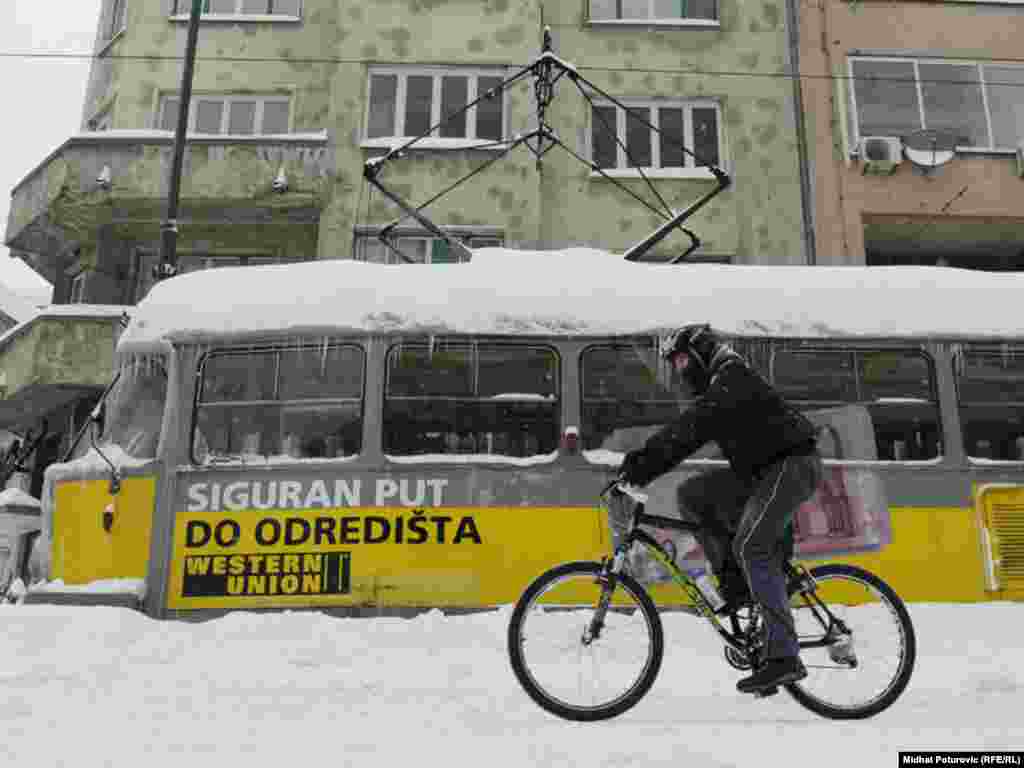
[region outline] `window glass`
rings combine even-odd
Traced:
[[[176,129],[179,112],[180,99],[167,97],[163,101],[163,106],[159,128],[162,130],[175,131]]]
[[[167,376],[166,361],[161,358],[149,358],[130,363],[120,368],[120,377],[108,396],[105,405],[106,414],[103,432],[100,436],[101,442],[115,444],[125,451],[128,455],[138,459],[154,458],[157,453],[167,392]]]
[[[860,136],[878,135],[891,136],[901,136],[921,127],[919,103],[913,62],[906,61],[898,62],[867,60],[853,60],[852,67]]]
[[[200,133],[215,134],[221,133],[222,127],[223,101],[219,100],[211,100],[199,99],[195,105],[195,130]]]
[[[395,135],[396,128],[395,123],[397,84],[398,79],[397,75],[376,75],[371,75],[370,94],[370,106],[368,132],[370,138]]]
[[[436,454],[488,454],[523,458],[549,454],[557,449],[559,434],[558,420],[557,357],[550,349],[509,344],[447,344],[442,341],[434,344],[402,344],[390,349],[384,412],[384,451],[393,456]]]
[[[1006,347],[1000,349],[975,347],[963,350],[957,357],[957,383],[964,442],[967,453],[971,458],[1010,461],[1024,461],[1024,348]]]
[[[628,155],[627,161],[631,166],[640,167],[650,167],[652,163],[652,157],[651,144],[652,130],[648,125],[651,121],[651,109],[632,107],[626,113],[626,143]]]
[[[697,157],[700,164],[706,165],[710,164],[719,165],[719,157],[718,114],[715,108],[696,107],[692,110],[693,130],[693,146],[692,150]]]
[[[593,161],[599,168],[614,168],[617,164],[616,123],[616,107],[593,107],[592,132]]]
[[[988,104],[992,119],[993,142],[995,147],[1015,149],[1020,138],[1020,126],[1024,124],[1024,67],[984,65],[984,72],[988,100]]]
[[[211,354],[203,364],[200,402],[198,409],[192,454],[198,462],[274,460],[345,457],[358,453],[361,445],[364,355],[356,346],[325,344],[306,347]]]
[[[404,136],[419,136],[426,133],[431,126],[431,115],[433,91],[433,78],[429,76],[413,76],[407,77],[406,107]]]
[[[857,401],[857,391],[853,356],[851,352],[841,351],[832,352],[789,350],[780,350],[774,355],[773,366],[774,387],[787,399],[808,403],[835,404]]]
[[[207,7],[206,12],[214,14],[233,14],[237,12],[237,6],[238,0],[207,0]]]
[[[270,0],[242,0],[242,13],[251,14],[265,14],[269,12]]]
[[[581,359],[582,411],[582,445],[585,450],[600,449],[622,451],[640,446],[648,434],[679,415],[682,399],[667,367],[659,362],[652,339],[642,339],[633,344],[592,347],[584,352]]]
[[[649,17],[649,0],[620,0],[621,16],[622,19],[645,19]]]
[[[590,18],[596,20],[612,19],[616,18],[616,14],[617,0],[590,0]]]
[[[263,107],[262,133],[267,134],[285,134],[289,132],[289,106],[288,102],[280,101],[266,101]]]
[[[683,112],[682,108],[660,108],[659,113],[660,145],[661,167],[685,167],[685,154],[683,148],[686,145],[684,131]]]
[[[782,348],[775,351],[772,363],[773,384],[794,406],[808,412],[815,424],[828,427],[828,439],[822,449],[827,458],[900,461],[933,459],[942,454],[939,412],[931,361],[919,352],[904,350],[795,350]]]
[[[468,78],[461,76],[444,76],[442,80],[442,101],[441,105],[443,122],[440,131],[442,137],[449,137],[460,138],[466,136],[467,112],[463,111],[456,117],[449,117],[465,107],[468,102]]]
[[[501,93],[497,92],[491,98],[482,100],[476,107],[477,119],[476,134],[478,138],[499,141],[503,136],[503,98]],[[497,77],[480,77],[478,81],[478,98],[501,84],[502,79]]]
[[[228,132],[233,135],[252,135],[255,131],[255,120],[257,103],[253,101],[234,100],[230,103]]]
[[[299,17],[301,8],[301,0],[273,0],[273,13]]]
[[[978,67],[974,65],[954,65],[946,63],[923,63],[918,64],[926,124],[929,129],[950,129],[956,137],[957,146],[988,147],[989,140]]]

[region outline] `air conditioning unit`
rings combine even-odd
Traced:
[[[862,162],[862,172],[867,175],[889,175],[895,172],[896,168],[902,161],[902,143],[900,137],[882,136],[868,136],[862,138],[860,142],[859,154]]]

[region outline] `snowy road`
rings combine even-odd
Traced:
[[[795,705],[785,694],[761,701],[735,693],[736,673],[725,664],[714,636],[688,616],[665,616],[667,651],[661,675],[646,700],[617,720],[591,725],[562,722],[538,709],[519,688],[505,660],[507,610],[454,618],[434,612],[412,619],[336,619],[314,614],[235,614],[202,624],[156,622],[125,610],[10,606],[0,608],[4,651],[0,666],[0,766],[279,766],[291,764],[366,767],[415,765],[485,768],[536,766],[788,766],[897,766],[899,750],[1024,749],[1024,604],[999,603],[982,605],[912,605],[919,642],[918,667],[906,693],[891,709],[869,721],[849,724],[825,721]]]

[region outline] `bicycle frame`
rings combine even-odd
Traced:
[[[630,524],[624,537],[615,550],[613,557],[605,560],[602,575],[603,594],[588,633],[592,637],[598,636],[615,587],[617,575],[621,572],[629,552],[637,542],[643,543],[657,562],[661,563],[690,598],[694,606],[694,613],[705,618],[722,641],[735,650],[745,653],[750,650],[735,613],[728,614],[732,627],[727,629],[689,575],[678,566],[671,555],[656,539],[639,527],[645,525],[665,529],[673,529],[695,534],[701,531],[701,526],[678,519],[649,514],[644,511],[645,503],[641,494],[626,492],[634,501]],[[834,643],[836,638],[849,632],[845,624],[832,613],[816,594],[816,583],[805,567],[792,565],[787,559],[784,566],[788,580],[797,580],[800,594],[817,619],[826,629],[824,637],[817,641],[798,640],[801,649],[826,647]]]

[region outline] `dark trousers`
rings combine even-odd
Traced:
[[[753,493],[745,504],[732,545],[733,552],[743,571],[752,595],[762,607],[766,626],[766,658],[792,657],[799,654],[798,642],[790,608],[782,566],[786,529],[791,523],[797,507],[812,495],[822,479],[822,461],[817,453],[784,458],[767,468],[760,476]]]

